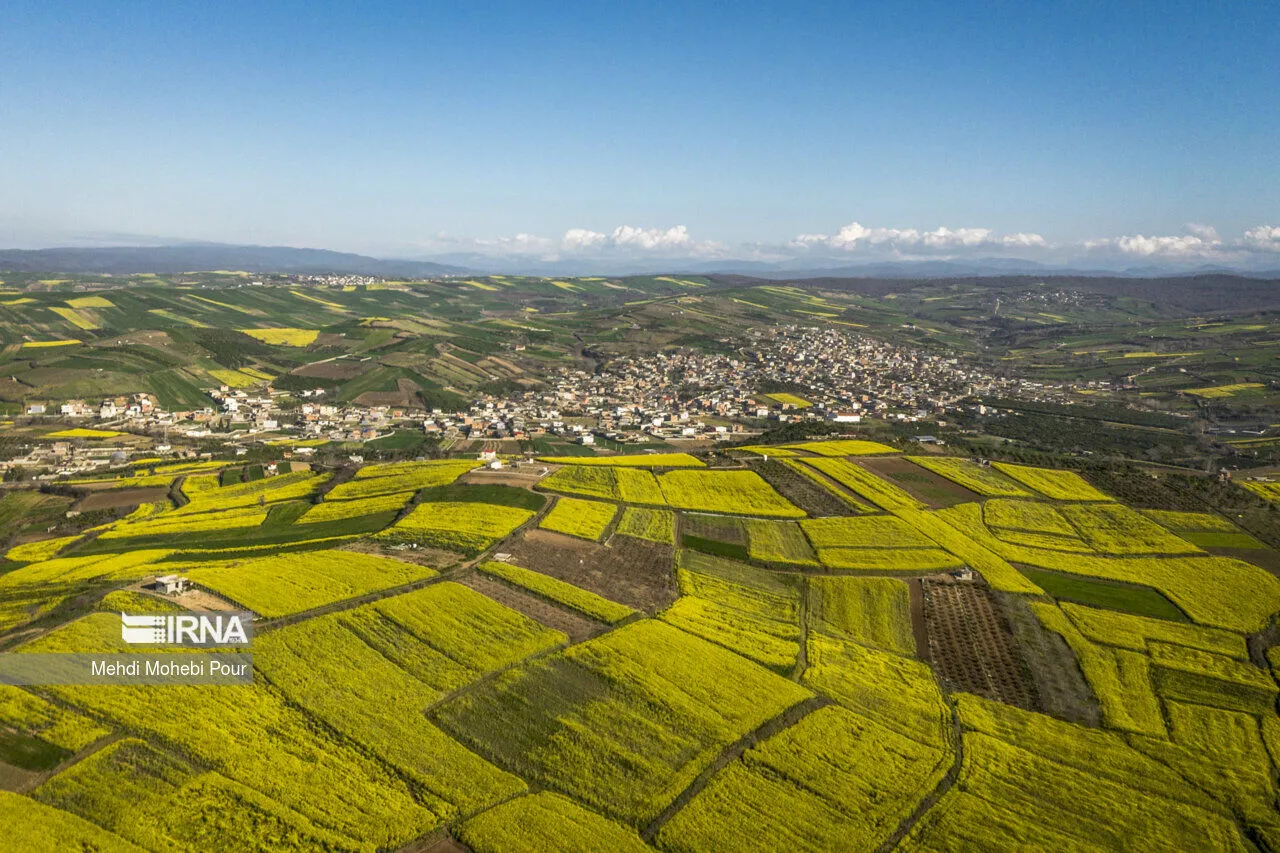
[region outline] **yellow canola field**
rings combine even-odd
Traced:
[[[298,347],[306,347],[314,343],[319,334],[318,330],[280,327],[281,328],[251,328],[239,330],[243,333],[270,345]]]

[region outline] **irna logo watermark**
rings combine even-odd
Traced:
[[[125,643],[133,645],[165,645],[203,648],[250,645],[253,614],[246,612],[204,612],[173,614],[122,614],[122,637]]]

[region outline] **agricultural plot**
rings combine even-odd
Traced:
[[[438,798],[416,799],[424,794],[354,747],[318,728],[312,719],[263,686],[216,690],[192,686],[141,687],[112,685],[94,687],[74,686],[49,688],[58,698],[147,738],[180,746],[187,756],[256,793],[275,807],[296,812],[318,827],[346,838],[348,846],[396,846],[436,827],[447,808]],[[119,615],[95,614],[45,636],[23,648],[29,651],[101,651],[105,639],[119,643]]]
[[[449,692],[489,672],[564,641],[565,637],[458,584],[442,584],[348,612],[316,618],[267,633],[255,642],[255,664],[275,689],[331,727],[380,756],[446,804],[431,808],[440,818],[472,811],[524,790],[524,783],[475,757],[432,725],[420,712]]]
[[[818,441],[785,445],[781,447],[795,451],[804,451],[825,457],[837,457],[856,456],[898,453],[897,449],[881,443],[867,440],[845,439],[841,440]]]
[[[615,623],[631,616],[637,612],[626,605],[622,605],[558,579],[511,564],[490,561],[481,564],[478,568],[482,572],[529,591],[541,597],[578,611],[602,622]]]
[[[306,347],[314,343],[319,334],[318,330],[306,329],[274,327],[275,328],[241,329],[241,332],[267,344],[277,346]]]
[[[17,562],[40,562],[51,559],[74,542],[78,541],[82,538],[79,534],[70,536],[39,540],[13,546],[6,551],[4,556],[7,560]]]
[[[748,558],[745,519],[738,517],[687,513],[682,515],[680,522],[680,531],[681,543],[684,547],[728,558],[744,560]]]
[[[485,812],[462,825],[458,835],[474,853],[507,853],[518,850],[527,853],[595,853],[600,850],[615,853],[644,853],[653,849],[644,843],[635,831],[583,808],[564,796],[548,791],[513,799]]]
[[[807,582],[807,612],[810,630],[907,656],[916,654],[916,646],[912,630],[908,590],[904,581],[888,578],[812,577]]]
[[[808,519],[800,521],[799,525],[815,548],[922,548],[933,547],[935,543],[901,520],[893,516],[872,516],[868,517]]]
[[[1242,851],[1250,849],[1229,817],[1172,770],[1135,752],[1119,737],[962,695],[959,699],[964,758],[958,782],[926,813],[904,842],[904,850],[1006,849],[1011,842],[1049,849],[1205,849]]]
[[[801,527],[817,551],[818,559],[823,566],[835,569],[917,572],[930,572],[958,567],[962,563],[956,556],[941,549],[911,526],[892,516],[867,516],[869,517],[807,519],[800,522]]]
[[[0,739],[0,760],[24,767],[24,757],[40,758],[48,754],[52,760],[27,769],[49,769],[44,764],[52,765],[108,735],[110,731],[81,715],[51,703],[33,694],[9,685],[0,685],[0,725],[4,730],[4,737]],[[41,745],[53,748],[44,750]]]
[[[0,791],[0,832],[6,844],[20,850],[84,850],[96,853],[140,853],[141,849],[120,837],[74,815],[42,804],[28,798],[5,791]]]
[[[184,534],[258,527],[267,519],[267,510],[255,506],[196,513],[178,513],[174,511],[163,513],[155,517],[120,523],[109,528],[101,533],[98,538],[102,542],[119,539],[131,539],[147,537],[176,537]]]
[[[478,554],[510,534],[534,516],[531,511],[519,508],[480,503],[444,501],[419,504],[406,516],[391,527],[379,534],[379,538],[395,542],[415,542],[419,544],[469,555]]]
[[[946,750],[911,740],[867,718],[838,706],[818,709],[794,725],[750,750],[720,773],[660,831],[657,840],[662,849],[692,853],[711,850],[748,850],[826,851],[838,849],[874,849],[891,834],[917,804],[940,780],[950,759]]]
[[[309,524],[329,522],[385,513],[397,513],[404,508],[413,497],[414,492],[404,492],[378,495],[372,497],[343,500],[328,499],[311,507],[297,520],[296,524]]]
[[[971,460],[953,457],[909,456],[910,461],[935,473],[979,495],[986,497],[1030,497],[1031,493],[1010,478],[988,466],[979,465]]]
[[[1053,500],[1066,501],[1109,501],[1109,497],[1095,488],[1074,472],[1040,468],[993,461],[993,467],[1025,486]]]
[[[765,395],[760,395],[779,404],[800,409],[809,408],[814,404],[804,398],[794,394],[786,393],[772,393]]]
[[[674,548],[666,544],[629,536],[615,536],[607,546],[534,528],[524,531],[503,547],[512,554],[512,562],[538,571],[613,600],[650,612],[663,608],[676,599],[678,592],[673,571]]]
[[[1218,629],[1179,623],[1063,602],[1061,608],[1081,632],[1091,640],[1112,646],[1146,652],[1151,642],[1167,643],[1243,660],[1249,657],[1243,636],[1235,633]]]
[[[769,459],[755,463],[751,467],[783,497],[812,516],[844,516],[873,511],[871,507],[862,503],[811,468],[804,465]]]
[[[660,615],[663,620],[680,628],[736,652],[782,674],[788,673],[795,667],[801,635],[799,623],[799,589],[790,580],[744,564],[686,551],[680,554],[678,576],[682,597]]]
[[[355,842],[337,834],[320,829],[301,815],[215,772],[201,772],[176,756],[148,745],[145,741],[130,738],[113,743],[42,785],[31,795],[40,802],[82,817],[148,850],[182,849],[199,843],[222,849],[251,844],[269,849],[276,839],[291,839],[298,845],[310,849],[345,851],[359,849]]]
[[[1143,510],[1142,514],[1194,545],[1205,549],[1228,548],[1261,550],[1267,547],[1250,534],[1244,532],[1222,516],[1207,513],[1164,510]]]
[[[1112,503],[1090,504],[1064,505],[1060,511],[1079,531],[1082,538],[1097,552],[1113,554],[1192,554],[1201,553],[1200,549],[1167,531],[1141,514],[1121,504]]]
[[[602,538],[612,522],[618,508],[613,504],[565,497],[558,499],[554,507],[542,520],[538,527],[597,542]]]
[[[172,571],[184,571],[193,581],[206,586],[262,616],[271,618],[311,609],[342,600],[432,577],[436,574],[432,569],[413,563],[349,551],[323,550],[223,562],[217,561],[172,565]]]
[[[630,504],[665,506],[667,502],[656,478],[648,470],[607,466],[585,466],[575,465],[563,467],[540,481],[538,487],[545,490]]]
[[[552,464],[569,465],[587,465],[617,467],[672,468],[696,468],[705,467],[705,463],[688,453],[654,453],[646,454],[597,456],[565,456],[561,457],[539,456],[538,461]]]
[[[874,649],[821,633],[810,633],[807,638],[808,665],[802,677],[802,683],[831,697],[844,706],[915,742],[940,749],[947,743],[950,714],[931,670],[926,664],[895,654]]]
[[[1240,484],[1250,491],[1266,500],[1276,503],[1280,503],[1280,483],[1256,482],[1244,482]]]
[[[1246,382],[1190,389],[1184,389],[1182,393],[1207,399],[1216,399],[1227,398],[1256,391],[1267,387],[1262,383],[1250,383]]]
[[[325,495],[325,500],[337,501],[371,497],[402,492],[415,492],[422,489],[443,486],[453,483],[463,474],[477,467],[478,463],[471,461],[446,460],[440,461],[397,463],[363,466],[352,480],[337,485]]]
[[[1045,628],[1059,634],[1072,649],[1086,678],[1100,704],[1104,721],[1108,727],[1141,735],[1164,738],[1167,734],[1159,702],[1152,683],[1149,660],[1144,654],[1123,649],[1114,649],[1091,642],[1071,622],[1059,608],[1049,604],[1033,602],[1031,607]]]
[[[601,813],[640,827],[656,816],[728,745],[786,708],[811,696],[807,690],[711,643],[654,620],[643,620],[601,637],[507,671],[434,709],[432,716],[451,734],[501,767],[564,792]]]
[[[637,507],[625,507],[615,533],[670,545],[675,545],[675,513],[666,510],[648,509]]]
[[[819,558],[823,566],[832,569],[886,572],[919,573],[930,573],[954,569],[963,565],[960,559],[944,550],[937,548],[901,549],[848,548],[827,548],[819,550]]]
[[[1034,501],[995,498],[984,502],[982,509],[983,519],[994,535],[1004,541],[1014,544],[1058,550],[1086,553],[1093,551],[1069,520],[1052,505]]]
[[[1186,622],[1188,617],[1166,597],[1153,588],[1045,570],[1023,566],[1018,570],[1046,593],[1061,602],[1072,602],[1093,607],[1176,622]]]
[[[836,458],[812,458],[804,460],[804,464],[812,466],[838,483],[870,501],[883,509],[891,511],[903,509],[923,509],[924,505],[906,492],[871,473],[863,467],[844,459]]]
[[[1038,699],[1034,686],[1027,677],[1015,638],[998,614],[990,590],[970,583],[956,583],[927,579],[921,582],[923,597],[923,613],[929,648],[929,659],[933,664],[940,680],[953,691],[963,691],[1031,710],[1036,709]]]
[[[102,439],[118,437],[127,434],[119,431],[84,428],[70,428],[47,433],[46,438],[61,438]]]
[[[759,519],[748,519],[744,523],[748,544],[748,552],[751,559],[767,562],[812,566],[819,565],[817,555],[797,523],[788,521],[770,521]]]
[[[665,472],[658,478],[665,501],[675,508],[688,510],[771,517],[797,518],[806,516],[804,511],[797,508],[776,492],[758,475],[750,471],[678,471]]]

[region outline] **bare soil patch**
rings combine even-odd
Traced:
[[[15,792],[29,790],[34,787],[41,774],[35,771],[28,770],[0,761],[0,790]]]
[[[1036,710],[1039,704],[1033,688],[1025,676],[1013,635],[1000,619],[989,590],[974,583],[927,580],[922,582],[925,620],[929,639],[929,657],[943,684],[951,691],[964,691],[1029,710]]]
[[[369,391],[361,394],[354,400],[355,404],[366,406],[408,406],[412,401],[412,395],[402,391]]]
[[[674,550],[671,546],[627,536],[615,536],[608,547],[545,530],[531,529],[525,531],[507,550],[513,555],[512,561],[518,565],[538,571],[573,584],[620,603],[651,613],[666,607],[679,596],[673,572]]]
[[[804,475],[774,459],[756,461],[749,464],[748,468],[758,473],[786,499],[812,516],[850,516],[858,514],[849,504]]]
[[[304,365],[292,371],[292,375],[314,378],[319,378],[337,380],[348,380],[360,375],[372,366],[374,362],[364,363],[343,360],[314,363]]]
[[[1205,548],[1210,554],[1234,558],[1251,563],[1276,575],[1280,575],[1280,551],[1269,549],[1213,548]]]
[[[966,502],[981,501],[981,496],[931,471],[900,457],[877,457],[859,460],[863,466],[906,491],[933,508],[943,508]]]
[[[169,489],[165,487],[156,488],[122,489],[96,492],[82,499],[73,509],[81,512],[115,508],[137,506],[143,503],[167,502]]]
[[[1045,628],[1023,597],[1013,594],[993,591],[992,596],[1014,636],[1020,657],[1035,688],[1040,711],[1062,720],[1096,727],[1101,724],[1100,708],[1092,690],[1084,678],[1075,655],[1060,635]]]
[[[457,565],[467,559],[462,555],[445,550],[425,547],[413,549],[396,549],[366,540],[360,540],[340,546],[339,550],[346,550],[374,555],[438,569],[446,569]]]
[[[457,580],[462,584],[555,630],[563,632],[575,644],[605,629],[604,624],[570,610],[563,608],[536,596],[484,575],[473,573]]]
[[[523,488],[530,488],[542,478],[535,470],[524,473],[509,469],[494,470],[488,469],[480,469],[463,475],[458,482],[465,484],[488,485],[505,485]]]

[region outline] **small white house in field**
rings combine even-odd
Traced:
[[[160,592],[167,595],[175,595],[183,593],[188,589],[188,580],[184,577],[176,575],[157,576],[154,585],[155,589]]]

